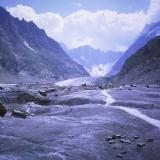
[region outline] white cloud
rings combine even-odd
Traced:
[[[73,13],[63,18],[61,15],[51,12],[39,14],[34,11],[34,9],[28,6],[18,5],[15,7],[7,8],[13,16],[26,19],[28,21],[32,20],[41,28],[45,29],[48,35],[55,39],[64,43],[70,48],[73,48],[84,45],[89,45],[96,49],[98,48],[102,50],[123,50],[131,44],[138,34],[143,28],[146,23],[151,23],[152,21],[156,21],[160,20],[160,0],[151,0],[151,2],[147,12],[142,11],[138,11],[133,13],[119,13],[115,11],[107,10],[101,10],[94,12],[89,11],[85,10],[80,10]]]
[[[148,23],[151,22],[153,22],[160,21],[160,0],[151,0],[150,6],[147,13],[147,17],[148,19],[147,18]]]
[[[56,38],[60,35],[63,30],[63,17],[62,17],[58,14],[52,12],[48,12],[41,14],[37,14],[31,7],[22,5],[18,5],[15,7],[7,8],[8,11],[14,16],[20,18],[18,19],[23,19],[23,18],[27,21],[33,21],[41,28],[45,29],[45,30],[51,37]]]
[[[25,20],[30,21],[35,21],[37,19],[37,15],[33,9],[31,7],[22,5],[18,5],[15,7],[7,8],[8,11],[14,16],[19,18],[20,19],[24,18]]]

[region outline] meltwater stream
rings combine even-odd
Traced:
[[[151,124],[156,127],[160,128],[160,120],[155,119],[151,118],[148,116],[140,112],[139,110],[127,107],[119,106],[112,106],[111,104],[115,102],[116,100],[112,98],[112,96],[106,91],[108,90],[103,90],[102,93],[105,97],[106,102],[106,106],[112,107],[117,109],[117,108],[122,110],[143,120],[150,124]]]

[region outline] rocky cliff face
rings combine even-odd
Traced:
[[[144,47],[144,45],[145,45],[151,40],[159,35],[160,35],[160,22],[156,22],[158,23],[153,23],[145,26],[145,27],[141,33],[140,34],[136,41],[132,44],[124,54],[115,64],[112,68],[108,75],[106,76],[109,76],[117,74],[121,69],[126,60],[131,56],[137,52],[140,48]]]
[[[112,78],[113,83],[122,85],[123,84],[144,84],[149,83],[147,84],[156,83],[160,83],[160,35],[149,42],[135,54],[133,55],[129,58],[127,60],[123,66],[122,69],[119,74]]]
[[[19,19],[13,17],[4,9],[0,7],[0,74],[13,74],[19,76],[24,76],[37,77],[43,79],[51,79],[58,78],[63,79],[67,78],[84,76],[88,76],[88,74],[83,68],[83,67],[75,62],[70,58],[69,58],[60,46],[56,41],[48,37],[44,31],[44,30],[40,29],[32,22],[27,22],[24,20],[20,21]]]

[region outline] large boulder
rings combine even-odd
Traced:
[[[0,116],[3,117],[4,117],[5,113],[6,115],[7,110],[0,102]]]
[[[28,93],[22,93],[18,95],[16,99],[16,102],[20,104],[28,103],[29,102],[33,102],[40,105],[46,105],[50,104],[50,100],[48,99],[42,99],[33,95],[32,95]]]

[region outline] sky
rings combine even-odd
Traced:
[[[123,12],[127,13],[128,12],[132,12],[143,9],[146,11],[150,2],[149,0],[1,0],[0,1],[1,6],[8,7],[12,7],[17,5],[18,4],[24,4],[22,5],[30,6],[35,9],[36,12],[39,13],[50,12],[59,13],[60,15],[67,16],[67,15],[79,10],[79,9],[83,9],[93,11],[109,9],[110,10],[114,10],[119,12]]]
[[[85,45],[90,45],[91,47],[105,51],[111,50],[118,51],[123,51],[127,49],[134,41],[147,23],[148,24],[155,22],[160,21],[160,0],[0,0],[0,5],[6,8],[12,15],[21,19],[23,18],[28,21],[32,21],[37,24],[37,26],[44,29],[48,35],[56,40],[65,44],[69,48],[74,48]]]

